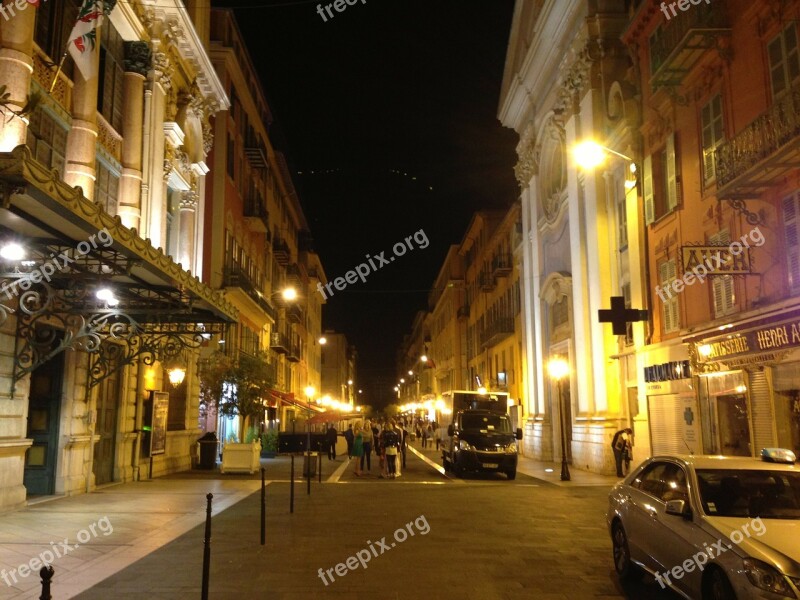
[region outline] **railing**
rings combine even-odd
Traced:
[[[480,338],[481,346],[488,346],[493,345],[505,338],[509,335],[514,333],[515,329],[514,317],[502,317],[490,322],[486,328],[480,334]]]
[[[263,201],[257,197],[253,196],[246,199],[244,205],[243,217],[247,218],[256,219],[260,221],[263,226],[262,232],[269,231],[269,218],[267,209]]]
[[[272,332],[270,336],[270,348],[279,353],[285,354],[289,351],[290,345],[287,337],[284,333],[280,332]]]
[[[479,276],[479,284],[480,288],[484,291],[492,291],[495,287],[495,281],[493,276],[488,273],[481,273]]]
[[[513,263],[511,255],[506,253],[495,255],[492,261],[492,271],[494,276],[505,276],[511,272]]]
[[[235,287],[240,289],[246,293],[264,312],[274,320],[276,317],[276,312],[274,308],[259,290],[258,282],[253,281],[243,268],[236,264],[228,264],[223,270],[223,287]]]
[[[290,251],[287,243],[283,239],[276,237],[273,242],[273,254],[276,260],[280,265],[284,266],[288,264],[290,256]]]
[[[729,29],[729,19],[723,2],[714,2],[714,4],[700,4],[692,7],[687,11],[678,11],[677,16],[672,17],[667,24],[662,27],[659,37],[650,44],[651,61],[651,73],[653,77],[663,67],[670,56],[676,49],[680,48],[687,34],[696,29]]]
[[[287,311],[287,318],[291,321],[295,323],[302,323],[303,321],[304,312],[302,308],[295,303],[288,306]]]
[[[715,171],[718,187],[723,186],[750,169],[760,161],[767,158],[800,134],[800,86],[796,85],[769,109],[744,128],[730,140],[723,143],[715,152]]]
[[[457,309],[457,318],[461,319],[463,318],[467,318],[469,317],[470,309],[469,305],[463,305]]]

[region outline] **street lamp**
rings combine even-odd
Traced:
[[[320,345],[324,345],[328,342],[327,341],[326,337],[322,336],[324,337],[320,337],[318,341]]]
[[[608,153],[615,155],[632,163],[633,159],[625,155],[599,144],[592,140],[586,140],[576,145],[573,149],[573,156],[577,164],[585,170],[593,170],[605,162]]]
[[[564,359],[558,358],[553,358],[548,364],[548,371],[551,378],[556,382],[561,426],[561,453],[562,457],[561,476],[561,481],[570,481],[571,477],[569,471],[566,452],[567,447],[566,428],[565,417],[563,407],[563,396],[561,388],[561,382],[569,373],[569,365]]]
[[[297,291],[294,287],[287,287],[282,290],[281,295],[285,301],[292,301],[296,300],[298,296]]]

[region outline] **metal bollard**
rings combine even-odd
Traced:
[[[209,594],[209,581],[211,541],[211,520],[212,502],[213,494],[208,493],[206,497],[207,498],[206,521],[205,525],[204,546],[202,582],[202,600],[208,600]]]
[[[46,566],[41,568],[39,572],[42,584],[42,591],[39,600],[52,600],[52,597],[50,589],[52,579],[55,571],[51,565]]]
[[[293,454],[291,457],[291,464],[290,487],[290,513],[294,513],[294,484],[295,466],[294,468],[295,458]]]
[[[266,512],[266,499],[265,476],[265,468],[261,467],[261,485],[262,483],[261,492],[261,545],[264,546],[265,544]]]

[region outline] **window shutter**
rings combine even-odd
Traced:
[[[668,189],[667,208],[668,212],[674,210],[678,204],[678,197],[679,193],[677,179],[677,169],[675,145],[675,134],[673,133],[667,139],[666,145],[667,163],[667,191]]]
[[[787,264],[790,288],[794,290],[800,288],[800,218],[800,208],[798,205],[798,192],[783,199],[782,203],[783,211],[784,230],[787,250]]]
[[[647,156],[644,161],[644,178],[643,183],[644,195],[645,221],[646,225],[652,224],[655,220],[655,204],[653,182],[652,156]]]

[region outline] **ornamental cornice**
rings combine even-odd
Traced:
[[[515,169],[515,174],[519,184],[522,189],[527,188],[533,176],[537,174],[538,158],[536,154],[536,130],[534,120],[529,121],[522,134],[516,149],[519,159]]]
[[[111,216],[100,205],[89,200],[84,196],[80,187],[71,187],[60,179],[57,171],[48,169],[33,159],[30,150],[25,146],[18,146],[9,154],[0,154],[0,177],[10,182],[15,182],[23,185],[27,182],[36,188],[61,207],[68,210],[99,231],[105,228],[117,244],[126,250],[128,254],[158,268],[165,275],[170,278],[176,288],[189,291],[214,307],[232,321],[238,321],[238,312],[234,305],[227,301],[222,291],[211,289],[188,271],[184,269],[161,250],[153,247],[149,239],[144,239],[139,236],[137,230],[123,225],[119,216]],[[22,191],[16,188],[17,194]]]

